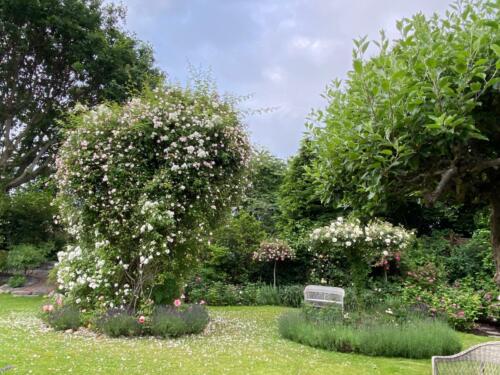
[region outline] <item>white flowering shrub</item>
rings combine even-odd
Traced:
[[[413,233],[401,227],[379,220],[373,220],[364,226],[357,218],[346,219],[339,217],[329,225],[313,230],[310,236],[311,242],[311,249],[313,261],[312,278],[326,284],[331,283],[332,272],[337,267],[348,267],[351,274],[352,280],[357,288],[362,288],[370,271],[370,267],[381,266],[387,271],[390,260],[399,263],[402,253],[411,243],[414,237]],[[337,264],[340,260],[349,264]]]
[[[233,106],[215,94],[200,90],[186,90],[173,87],[147,93],[122,105],[102,105],[94,109],[81,111],[72,117],[67,139],[61,148],[57,161],[58,202],[60,206],[61,220],[74,239],[74,245],[59,253],[58,278],[59,288],[70,300],[90,308],[102,308],[118,306],[137,308],[149,301],[153,289],[172,277],[181,281],[197,258],[200,244],[238,198],[245,183],[245,171],[250,153],[247,135]]]

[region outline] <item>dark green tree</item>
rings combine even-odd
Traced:
[[[481,1],[459,1],[441,18],[435,15],[428,18],[422,14],[399,21],[397,25],[401,35],[391,46],[383,33],[378,45],[380,52],[368,60],[363,57],[369,45],[365,38],[355,42],[353,68],[344,84],[337,80],[328,90],[329,105],[325,112],[318,112],[318,121],[324,125],[313,130],[317,162],[314,167],[314,174],[324,201],[367,214],[386,212],[390,206],[409,199],[432,206],[437,200],[449,201],[489,203],[492,214],[492,242],[497,271],[495,279],[500,284],[500,125],[500,94],[499,85],[500,29],[499,2],[485,0]]]
[[[156,82],[162,76],[153,66],[153,56],[151,48],[123,31],[120,25],[124,12],[120,7],[106,6],[99,0],[1,0],[0,5],[0,188],[6,192],[50,171],[53,161],[53,157],[58,145],[58,122],[76,102],[91,105],[107,100],[122,102],[132,93],[142,89],[145,84]]]
[[[255,152],[251,162],[249,180],[250,178],[250,187],[248,190],[243,203],[243,208],[261,222],[266,232],[272,235],[276,233],[276,222],[279,216],[278,195],[285,171],[286,165],[283,161],[265,150],[261,150]]]

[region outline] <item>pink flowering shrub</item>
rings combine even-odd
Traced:
[[[83,307],[103,309],[117,307],[137,309],[145,304],[153,288],[163,285],[168,278],[182,280],[197,259],[198,252],[211,230],[236,202],[245,184],[245,175],[250,152],[247,136],[238,114],[231,103],[204,89],[185,90],[175,87],[167,87],[131,100],[124,105],[102,105],[92,109],[80,108],[70,120],[65,142],[60,149],[57,165],[58,200],[62,222],[73,239],[72,245],[58,255],[59,261],[57,279],[61,293],[65,294],[69,301]]]

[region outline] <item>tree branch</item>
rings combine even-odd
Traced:
[[[472,168],[471,172],[477,173],[489,168],[496,168],[500,167],[500,158],[496,158],[498,159],[492,159],[484,161],[479,163],[474,167]]]
[[[40,160],[46,153],[52,145],[56,143],[54,139],[46,143],[41,147],[36,156],[33,160],[22,172],[22,173],[9,182],[7,184],[5,188],[7,190],[17,187],[30,180],[35,176],[39,175],[47,167],[48,167],[52,159],[49,157],[41,164],[39,164]]]
[[[432,205],[441,195],[447,187],[450,182],[455,175],[456,175],[458,170],[457,170],[456,166],[453,165],[452,167],[448,169],[441,175],[441,179],[436,188],[433,192],[427,195],[426,198],[427,203]]]

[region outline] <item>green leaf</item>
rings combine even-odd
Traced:
[[[500,46],[496,44],[493,44],[491,47],[491,48],[495,53],[498,56],[496,57],[500,57]]]
[[[353,67],[355,72],[359,74],[360,73],[362,72],[363,66],[362,61],[358,59],[357,59],[353,61]]]
[[[464,74],[467,70],[467,64],[466,66],[465,62],[458,62],[454,67],[455,71],[456,71],[461,74]]]

